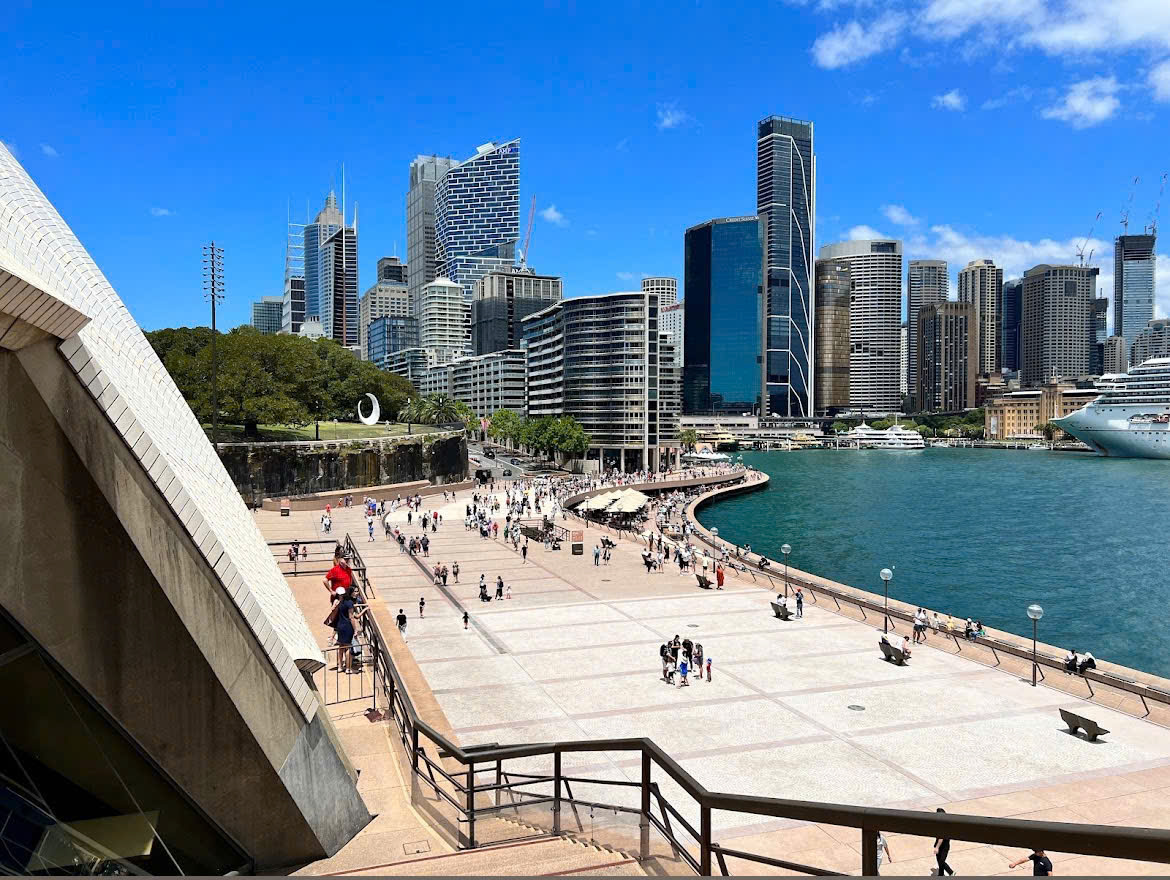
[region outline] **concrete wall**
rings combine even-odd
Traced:
[[[352,779],[332,743],[324,711],[307,724],[251,630],[136,459],[48,340],[15,353],[0,350],[0,537],[0,603],[193,800],[263,868],[331,855],[370,820]]]
[[[440,485],[467,480],[468,464],[466,440],[461,433],[443,434],[331,442],[245,443],[218,444],[218,452],[232,480],[245,500],[258,502],[266,497],[350,490],[423,480]]]

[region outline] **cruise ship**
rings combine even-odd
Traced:
[[[1067,433],[1075,437],[1103,456],[1170,459],[1170,357],[1160,357],[1147,360],[1127,373],[1105,375],[1097,382],[1101,395],[1080,409],[1052,422]]]
[[[920,450],[925,448],[923,437],[917,432],[898,425],[894,425],[884,430],[878,430],[863,422],[848,432],[844,437],[848,442],[864,449],[903,450]]]

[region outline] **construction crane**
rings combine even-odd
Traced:
[[[1161,201],[1164,193],[1167,180],[1167,173],[1163,173],[1160,177],[1160,185],[1158,197],[1148,230],[1148,234],[1156,237],[1157,233],[1157,226],[1159,217]]]
[[[536,198],[535,193],[532,198],[528,220],[528,226],[523,247],[520,254],[520,267],[522,270],[527,269],[527,262],[534,221]]]
[[[1080,267],[1086,265],[1085,249],[1092,237],[1093,232],[1097,223],[1102,218],[1102,212],[1098,212],[1094,220],[1089,232],[1081,245],[1076,248],[1076,257],[1078,258]],[[1088,261],[1091,262],[1093,251],[1089,251]]]
[[[1121,223],[1123,230],[1123,235],[1128,233],[1128,225],[1130,212],[1140,178],[1135,176],[1130,190],[1128,199],[1122,210],[1121,217]]]

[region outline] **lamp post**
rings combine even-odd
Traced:
[[[784,557],[785,573],[785,596],[787,599],[789,592],[788,560],[792,547],[786,543],[780,548]]]
[[[1042,617],[1044,613],[1044,609],[1038,604],[1033,603],[1027,607],[1027,615],[1032,620],[1033,626],[1033,653],[1032,676],[1032,685],[1034,688],[1037,684],[1037,632],[1038,622]]]
[[[880,576],[883,581],[884,589],[883,626],[883,632],[888,633],[889,620],[888,619],[888,584],[894,573],[888,568],[883,568],[880,573]]]

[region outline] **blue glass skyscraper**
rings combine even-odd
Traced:
[[[462,287],[468,302],[472,301],[475,282],[491,271],[509,268],[513,265],[519,233],[519,138],[502,144],[490,143],[479,146],[476,155],[447,170],[435,187],[435,225],[438,254],[438,276],[447,277]]]
[[[815,155],[812,123],[773,115],[757,123],[757,212],[763,239],[762,282],[764,288],[759,307],[761,317],[762,393],[764,414],[795,417],[811,415],[814,410],[812,373],[813,359],[813,322],[815,207]]]
[[[331,191],[327,196],[325,204],[312,223],[308,224],[304,227],[304,246],[303,253],[305,284],[305,317],[321,317],[321,293],[322,285],[320,247],[340,228],[343,221],[338,205],[335,193]]]
[[[759,220],[755,216],[711,220],[688,229],[685,234],[684,261],[685,281],[683,363],[683,410],[685,414],[729,413],[740,414],[758,412],[761,391],[759,298],[761,294],[762,248]]]

